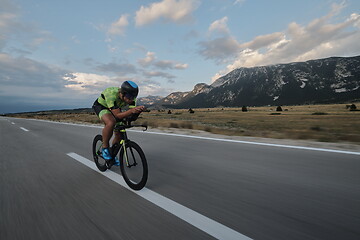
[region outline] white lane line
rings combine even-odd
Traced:
[[[144,133],[163,135],[175,136],[182,137],[198,139],[216,141],[228,142],[245,144],[256,145],[286,148],[297,149],[306,150],[319,151],[337,153],[347,154],[360,155],[360,152],[356,152],[340,150],[328,149],[322,148],[318,148],[299,146],[287,145],[256,142],[245,141],[228,139],[222,139],[206,137],[188,135],[174,134],[168,133],[150,132],[146,132]],[[143,131],[132,130],[128,130],[131,131],[137,132],[141,132]]]
[[[10,123],[13,125],[15,125],[15,123],[13,122]]]
[[[22,129],[24,131],[28,132],[29,130],[25,128],[21,127],[19,128]]]
[[[121,175],[115,173],[111,171],[101,172],[98,170],[93,162],[73,152],[66,154],[70,157],[85,165],[90,168],[115,182],[129,190],[154,204],[170,213],[187,222],[197,228],[205,232],[213,237],[217,239],[226,240],[250,240],[250,238],[236,231],[213,220],[190,209],[157,193],[145,188],[140,191],[134,191],[127,186]]]
[[[302,146],[289,145],[275,144],[268,143],[256,142],[237,140],[228,139],[214,138],[197,136],[167,133],[157,132],[146,131],[146,132],[134,130],[129,130],[127,131],[134,132],[140,132],[148,134],[152,134],[163,135],[179,137],[191,138],[198,139],[215,141],[228,142],[244,144],[256,145],[274,147],[305,150],[316,151],[335,153],[346,154],[356,155],[360,155],[360,152],[348,151],[323,148],[308,147]],[[50,123],[54,123],[67,125],[78,126],[96,128],[103,128],[102,126],[71,123],[61,122],[57,122],[46,120],[31,119],[27,119],[25,120],[41,121]]]

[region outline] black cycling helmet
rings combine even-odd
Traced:
[[[132,99],[136,98],[138,95],[139,89],[137,84],[131,81],[126,81],[122,83],[121,88],[121,93],[125,95],[127,98]]]

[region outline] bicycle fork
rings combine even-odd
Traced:
[[[129,146],[130,151],[132,158],[132,162],[134,163],[130,163],[128,156],[126,145],[126,141],[125,140],[121,140],[120,143],[121,144],[124,151],[124,155],[123,157],[125,158],[126,166],[130,168],[133,166],[136,166],[137,164],[135,156],[131,146]]]

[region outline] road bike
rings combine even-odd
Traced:
[[[148,177],[148,167],[145,155],[143,151],[139,145],[133,141],[130,140],[127,135],[126,130],[127,129],[135,127],[140,127],[144,128],[143,131],[147,131],[147,125],[131,125],[131,121],[124,120],[121,125],[118,119],[114,131],[120,131],[121,139],[119,143],[115,143],[110,149],[110,153],[113,159],[109,160],[105,160],[102,155],[102,147],[103,143],[102,139],[102,135],[96,135],[94,139],[92,148],[94,161],[98,169],[103,172],[109,169],[113,166],[115,162],[114,160],[117,154],[119,153],[120,168],[122,176],[129,187],[134,190],[141,190],[145,185],[147,181]]]

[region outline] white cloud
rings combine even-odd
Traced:
[[[129,24],[128,19],[128,15],[126,14],[124,15],[123,15],[116,21],[112,23],[108,31],[108,34],[113,35],[124,35],[126,28]]]
[[[3,12],[1,13],[0,14],[0,29],[5,29],[10,27],[8,26],[10,26],[16,21],[17,15],[13,13],[9,13]]]
[[[227,18],[226,16],[221,19],[214,21],[210,26],[208,30],[210,31],[208,32],[215,32],[227,35],[227,34],[231,33],[230,32],[227,26],[228,16]]]
[[[161,69],[175,69],[182,70],[187,68],[188,66],[188,64],[177,63],[177,62],[169,60],[163,60],[161,61],[157,61],[153,63],[153,65]]]
[[[9,37],[19,31],[20,32],[25,29],[22,24],[18,19],[18,8],[15,4],[11,2],[6,0],[2,0],[1,2],[0,21],[0,50],[4,47]]]
[[[138,60],[138,62],[141,66],[146,67],[150,66],[155,60],[155,53],[153,52],[147,52],[146,57]]]
[[[212,59],[219,63],[224,63],[229,61],[234,58],[239,51],[241,47],[240,43],[232,36],[231,37],[230,31],[227,25],[228,17],[225,16],[221,19],[217,20],[210,24],[208,29],[208,33],[211,34],[216,33],[220,35],[216,38],[211,39],[204,41],[199,42],[198,44],[200,47],[199,53],[206,59]]]
[[[7,103],[5,104],[0,104],[0,112],[15,112],[32,110],[36,109],[53,108],[68,106],[82,107],[88,103],[89,92],[84,91],[79,94],[75,94],[71,88],[67,88],[67,84],[74,84],[74,82],[70,83],[63,77],[68,75],[69,71],[24,57],[14,57],[4,53],[0,53],[0,103]]]
[[[174,78],[176,77],[172,75],[164,72],[154,71],[148,71],[150,72],[144,71],[144,76],[152,78],[153,77],[160,77],[165,78],[169,80]]]
[[[93,96],[98,97],[105,88],[109,87],[120,86],[122,82],[129,80],[136,82],[139,86],[140,91],[139,96],[143,96],[163,94],[163,95],[169,92],[169,89],[165,89],[161,87],[159,83],[151,80],[142,80],[138,78],[122,77],[111,77],[106,75],[102,75],[93,73],[85,73],[78,72],[74,73],[70,73],[63,77],[66,82],[65,87],[69,90],[78,94],[86,96]],[[168,79],[171,83],[173,76],[167,73],[157,72],[147,72],[143,74],[151,78],[154,77],[162,77]],[[91,99],[93,102],[96,99]]]
[[[4,0],[0,0],[0,51],[7,45],[8,45],[9,39],[17,41],[23,44],[26,49],[33,50],[35,49],[44,42],[53,39],[50,32],[44,31],[39,30],[37,26],[33,23],[25,22],[21,21],[21,15],[20,8],[12,1]]]
[[[192,16],[191,15],[194,10],[196,10],[200,3],[200,0],[163,0],[163,1],[150,4],[148,7],[141,6],[141,7],[136,13],[135,20],[137,26],[142,26],[153,22],[159,19],[162,19],[166,21],[178,23],[183,23],[188,22],[192,20]]]
[[[329,14],[320,18],[315,19],[306,25],[301,25],[295,22],[290,23],[284,32],[277,32],[256,37],[251,41],[239,44],[236,39],[229,40],[230,36],[221,41],[217,39],[199,44],[204,48],[200,52],[205,58],[220,61],[232,56],[236,53],[236,59],[223,70],[215,74],[212,81],[225,74],[239,67],[250,67],[300,61],[304,61],[334,56],[352,56],[360,54],[360,28],[360,16],[357,12],[352,14],[346,19],[340,21],[335,17],[345,6],[344,2],[340,4],[333,4]],[[338,23],[333,22],[338,21]]]
[[[280,32],[276,32],[276,33],[269,34],[267,35],[263,35],[255,37],[253,41],[245,43],[240,45],[240,48],[245,49],[249,48],[250,49],[255,50],[270,46],[270,45],[275,44],[279,42],[284,39],[284,34]]]
[[[140,89],[139,94],[142,96],[150,96],[148,95],[157,96],[165,96],[174,91],[174,89],[169,89],[161,87],[159,83],[151,80],[145,80],[147,81],[142,81],[139,86]],[[171,81],[173,80],[168,80]]]
[[[237,4],[241,5],[247,0],[234,0],[236,1],[232,4],[236,5]]]
[[[13,57],[4,53],[0,53],[0,102],[9,97],[13,97],[18,98],[18,100],[22,99],[26,102],[39,103],[46,103],[50,102],[54,103],[68,99],[74,99],[74,101],[87,99],[88,95],[98,94],[107,87],[112,86],[119,86],[124,80],[134,80],[133,78],[125,77],[110,77],[106,75],[102,75],[91,73],[84,73],[76,72],[72,73],[69,71],[62,69],[24,57]],[[72,104],[76,105],[76,101]],[[21,88],[25,91],[20,91]]]
[[[43,63],[24,57],[14,57],[4,53],[0,53],[0,102],[5,102],[12,98],[11,102],[5,106],[0,104],[0,112],[23,111],[22,109],[46,108],[46,106],[51,108],[60,106],[67,107],[82,107],[86,106],[90,107],[95,98],[106,88],[112,86],[120,86],[123,81],[130,80],[137,82],[140,87],[142,96],[149,95],[153,95],[157,92],[165,93],[170,91],[152,82],[141,80],[138,76],[128,77],[111,76],[104,74],[77,72],[72,72]],[[111,63],[109,64],[104,64],[97,66],[105,72],[131,71],[132,65]],[[143,74],[149,77],[160,77],[165,78],[170,82],[176,77],[167,73],[154,71]],[[14,108],[17,104],[22,108]],[[33,108],[29,107],[31,105],[35,106]]]
[[[65,75],[63,78],[66,81],[65,86],[67,88],[78,91],[84,93],[98,93],[100,92],[107,87],[112,86],[116,86],[120,85],[117,77],[110,77],[106,75],[102,75],[91,73],[87,73],[73,72],[75,73],[70,73]]]
[[[157,59],[154,52],[147,52],[146,57],[138,60],[138,63],[143,67],[147,67],[152,66],[161,69],[175,69],[182,70],[187,68],[188,66],[188,64],[179,63],[175,61],[169,60],[157,60]]]
[[[354,22],[354,27],[356,27],[360,29],[360,24],[359,17],[360,15],[356,13],[353,13],[348,20],[351,21],[353,20]]]
[[[200,54],[206,58],[204,59],[212,59],[216,61],[217,62],[226,62],[236,56],[240,49],[240,45],[234,37],[230,36],[225,36],[227,37],[220,37],[212,40],[204,41],[200,42],[199,44],[201,48],[199,51]]]
[[[108,72],[113,73],[120,75],[133,74],[137,73],[137,70],[135,66],[131,64],[128,63],[120,64],[112,62],[113,63],[102,64],[97,66],[96,69],[96,70],[104,72]]]
[[[57,68],[53,66],[47,65],[25,57],[13,57],[5,53],[0,53],[0,83],[2,87],[6,85],[15,87],[20,85],[25,86],[50,87],[55,89],[63,87],[63,82],[62,75],[66,73],[66,71],[62,69]]]
[[[174,66],[175,69],[179,69],[180,70],[188,68],[188,64],[186,64],[176,63]]]

